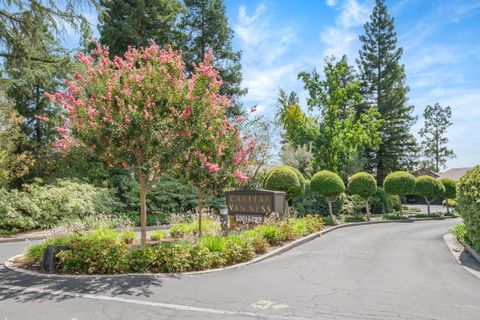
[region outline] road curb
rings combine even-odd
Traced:
[[[399,223],[413,223],[416,221],[412,219],[413,220],[397,220],[379,221],[359,222],[347,223],[329,227],[320,231],[295,240],[275,249],[263,255],[257,257],[249,261],[221,268],[198,271],[179,273],[131,273],[107,275],[82,275],[60,274],[50,274],[42,273],[17,267],[13,264],[14,260],[23,256],[23,254],[17,255],[7,260],[4,264],[5,268],[15,272],[36,276],[55,278],[102,278],[128,276],[130,277],[135,276],[164,277],[169,278],[183,276],[192,276],[230,270],[241,268],[276,256],[333,231],[339,229],[358,226],[376,224]],[[431,220],[440,220],[438,219],[423,219],[420,221]]]
[[[471,257],[478,266],[476,267],[480,267],[480,257],[474,249],[458,240],[454,234],[450,233],[446,233],[443,237],[443,239],[457,263],[474,276],[480,279],[480,271],[472,268],[464,264],[461,260],[461,254],[465,252]],[[470,250],[474,250],[475,254],[471,254]]]
[[[4,238],[0,238],[0,244],[5,243],[19,242],[28,241],[44,240],[50,236],[50,234],[46,234],[48,235],[34,236],[18,237]],[[164,230],[169,229],[171,225],[160,225],[158,226],[151,226],[147,227],[147,231]],[[140,227],[136,227],[132,229],[135,232],[140,232],[141,228]]]

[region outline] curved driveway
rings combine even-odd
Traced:
[[[254,319],[258,318],[277,319],[480,319],[480,280],[463,269],[456,262],[442,238],[459,220],[444,220],[358,226],[337,230],[276,257],[239,269],[201,275],[178,277],[133,276],[86,278],[54,278],[29,276],[0,269],[0,319],[89,319]],[[0,258],[4,259],[15,252],[3,253],[9,250],[20,250],[24,243],[0,244]]]

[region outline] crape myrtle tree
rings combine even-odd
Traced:
[[[243,116],[239,116],[234,119],[230,119],[226,116],[229,109],[232,105],[230,99],[225,95],[220,94],[220,89],[223,83],[218,72],[213,66],[214,57],[211,49],[204,61],[196,67],[191,79],[193,84],[191,89],[195,94],[195,105],[188,105],[183,113],[184,128],[181,132],[188,142],[176,167],[176,171],[180,178],[197,188],[198,204],[198,236],[202,238],[202,213],[204,204],[213,195],[219,196],[224,190],[238,183],[245,183],[249,178],[245,172],[249,164],[249,156],[256,144],[255,134],[249,134],[242,131],[244,127]]]
[[[444,201],[445,205],[447,208],[447,212],[449,215],[450,211],[450,207],[451,203],[450,201],[453,201],[456,197],[456,181],[450,178],[441,178],[440,181],[443,185],[445,189],[444,197]]]
[[[339,195],[345,192],[345,186],[343,181],[340,176],[333,172],[327,170],[323,170],[316,173],[312,178],[310,183],[310,187],[312,191],[318,193],[326,198],[328,205],[330,218],[331,218],[333,223],[337,225],[336,220],[333,214],[332,204],[336,199]]]
[[[431,212],[430,207],[431,202],[438,198],[443,196],[445,192],[445,188],[441,181],[432,177],[427,175],[423,175],[416,178],[415,187],[415,194],[424,198],[427,204],[427,211],[429,216]]]
[[[408,172],[404,171],[398,171],[390,173],[385,179],[384,182],[384,188],[386,193],[394,195],[397,195],[400,207],[400,214],[402,214],[403,210],[402,211],[401,195],[413,194],[415,190],[415,186],[416,182],[414,176]]]
[[[73,73],[73,79],[68,81],[68,91],[46,95],[53,101],[64,106],[66,113],[64,124],[56,129],[59,134],[53,146],[60,151],[67,151],[73,147],[82,148],[105,162],[111,167],[121,167],[134,173],[140,184],[141,230],[141,243],[146,244],[146,194],[154,185],[159,175],[175,168],[181,158],[188,156],[193,159],[195,155],[189,154],[193,146],[203,142],[198,138],[209,134],[220,138],[217,144],[223,139],[217,130],[224,129],[229,132],[230,127],[225,124],[225,115],[221,112],[213,112],[217,109],[224,110],[227,99],[219,94],[214,71],[210,60],[206,60],[187,77],[184,63],[180,54],[170,48],[161,51],[156,44],[141,49],[129,48],[123,58],[117,56],[112,61],[107,47],[97,45],[91,56],[80,54],[77,59],[83,67],[81,71]],[[209,126],[204,122],[205,118],[190,117],[198,112],[204,113],[205,108],[212,111]]]
[[[353,175],[349,178],[348,185],[348,190],[350,193],[359,195],[365,201],[366,207],[367,221],[370,221],[370,213],[368,201],[370,197],[371,197],[375,194],[377,190],[377,186],[375,178],[371,174],[364,172],[360,172]]]

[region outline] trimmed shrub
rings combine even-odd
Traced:
[[[120,235],[117,231],[108,229],[100,229],[91,232],[74,234],[69,240],[67,244],[70,249],[62,251],[57,255],[59,260],[59,271],[66,273],[99,274],[107,274],[124,273],[127,269],[128,264],[125,259],[128,252],[128,245],[121,239]]]
[[[313,192],[316,192],[325,197],[329,198],[333,198],[345,192],[345,186],[341,178],[335,173],[327,170],[323,170],[316,173],[312,178],[310,183],[310,187]]]
[[[137,273],[141,273],[158,272],[154,268],[155,263],[156,259],[156,253],[154,248],[149,246],[141,246],[139,247],[131,248],[128,252],[125,259],[128,264],[128,268],[129,272]]]
[[[425,175],[415,178],[415,194],[423,197],[426,201],[428,210],[428,214],[430,214],[430,203],[437,198],[442,197],[445,191],[445,188],[442,183],[438,180],[430,176]]]
[[[349,178],[348,185],[348,192],[352,194],[356,194],[363,198],[363,199],[367,200],[374,195],[377,189],[376,179],[371,174],[364,172],[360,172],[353,175]]]
[[[312,191],[326,197],[329,207],[329,214],[332,220],[335,221],[333,214],[332,204],[339,195],[345,192],[345,186],[341,178],[335,173],[327,170],[323,170],[316,173],[312,178],[310,183],[310,187]]]
[[[160,241],[164,239],[166,235],[166,231],[162,230],[154,230],[150,235],[150,240],[153,241]]]
[[[282,191],[286,192],[286,197],[288,201],[304,193],[305,188],[305,184],[302,185],[294,169],[290,167],[286,166],[281,166],[271,170],[267,175],[263,185],[264,189],[271,190]]]
[[[447,207],[447,213],[450,213],[450,207],[455,207],[456,205],[455,201],[456,195],[456,181],[452,179],[448,178],[441,178],[440,181],[443,185],[445,189],[444,198],[445,198],[442,204]]]
[[[388,194],[397,195],[398,197],[398,201],[400,204],[399,208],[401,214],[402,212],[402,208],[400,198],[401,195],[413,194],[415,189],[415,177],[411,174],[405,171],[397,171],[391,173],[385,178],[384,183],[384,189]]]
[[[387,193],[395,195],[402,195],[413,194],[415,189],[415,177],[411,174],[405,171],[397,171],[392,173],[391,173],[385,178],[384,185],[384,189]]]
[[[469,170],[465,175],[461,177],[457,185],[457,209],[459,213],[463,218],[467,236],[473,246],[478,250],[480,250],[480,165],[479,165]]]

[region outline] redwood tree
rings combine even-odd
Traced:
[[[97,156],[111,167],[120,166],[133,172],[139,181],[140,187],[141,221],[141,242],[146,243],[146,195],[155,183],[159,175],[178,166],[185,159],[194,158],[193,149],[209,131],[205,118],[194,116],[198,110],[224,110],[228,104],[228,99],[218,93],[219,80],[209,57],[187,76],[181,54],[171,49],[163,50],[153,43],[150,47],[138,49],[129,48],[123,57],[109,58],[108,48],[97,45],[91,56],[81,54],[77,57],[82,67],[72,75],[74,79],[67,81],[68,91],[47,95],[51,100],[63,105],[66,111],[65,124],[57,129],[59,136],[56,140],[55,147],[60,150],[67,150],[72,147],[81,148]],[[211,116],[208,120],[214,123],[224,123],[226,117],[220,112],[211,112]]]

